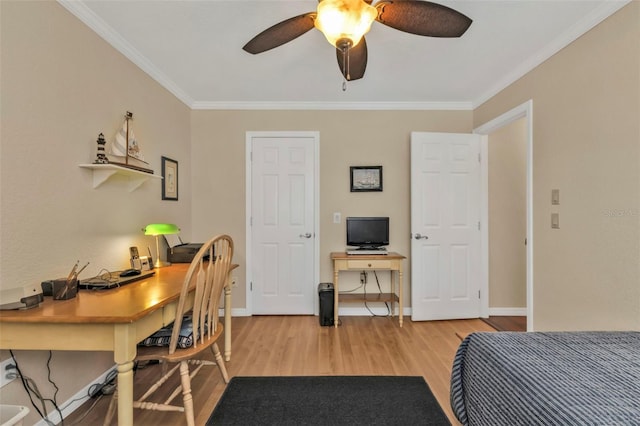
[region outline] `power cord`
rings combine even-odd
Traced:
[[[116,388],[115,380],[117,376],[117,370],[114,369],[108,373],[105,379],[102,383],[97,383],[91,386],[84,397],[75,399],[68,404],[87,398],[95,398],[94,402],[88,407],[82,415],[69,426],[74,426],[84,424],[82,422],[91,412],[102,398],[106,395],[113,394]]]
[[[47,362],[48,380],[55,388],[53,399],[43,397],[38,388],[34,380],[23,375],[16,358],[12,350],[9,350],[10,354],[12,358],[17,372],[17,376],[21,381],[34,409],[48,425],[55,426],[55,424],[48,419],[48,414],[46,406],[47,402],[51,403],[60,416],[61,422],[60,424],[63,425],[63,416],[61,411],[57,404],[57,396],[59,389],[55,383],[51,378],[51,373],[50,362],[52,358],[52,351],[49,351],[49,354]],[[34,396],[40,402],[41,406],[39,409],[34,400]]]
[[[384,303],[387,309],[387,315],[383,315],[375,314],[368,305],[366,300],[366,296],[367,292],[366,293],[367,276],[367,272],[362,270],[361,275],[361,283],[363,281],[365,302],[364,303],[366,308],[372,316],[377,317],[391,317],[391,311],[389,305],[389,303],[385,301]],[[373,272],[375,277],[378,289],[380,294],[382,294],[380,283],[375,269]],[[364,277],[364,283],[363,280],[363,275]]]
[[[88,391],[88,397],[94,398],[103,395],[108,395],[113,394],[116,386],[114,382],[117,376],[117,370],[113,368],[107,375],[105,379],[102,383],[96,383],[91,386]]]

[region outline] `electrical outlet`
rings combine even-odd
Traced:
[[[8,358],[0,363],[0,388],[11,382],[17,378],[17,371],[14,362],[12,358]]]
[[[238,280],[236,276],[232,276],[231,279],[232,288],[236,288],[237,286],[237,282]]]

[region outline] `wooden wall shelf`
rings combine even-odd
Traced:
[[[128,177],[129,181],[129,193],[135,190],[142,184],[149,179],[162,179],[162,177],[157,175],[136,170],[112,164],[80,164],[79,167],[89,169],[91,169],[93,174],[93,189],[97,188],[114,175],[122,175]]]

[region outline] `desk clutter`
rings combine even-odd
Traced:
[[[134,275],[127,274],[121,275],[124,271],[105,271],[93,277],[81,280],[75,279],[67,285],[67,280],[63,278],[44,281],[41,283],[43,296],[53,296],[54,300],[65,300],[70,299],[76,296],[78,289],[95,290],[104,290],[119,287],[137,281],[145,279],[155,274],[155,271],[139,271],[139,273]]]
[[[133,274],[127,273],[132,270],[127,270],[123,271],[117,271],[105,272],[94,277],[79,281],[79,288],[91,290],[100,290],[116,288],[134,282],[145,279],[155,274],[155,270],[141,271],[137,274]]]

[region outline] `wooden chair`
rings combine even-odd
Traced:
[[[134,408],[164,411],[184,411],[188,426],[194,425],[194,411],[191,390],[191,379],[206,365],[217,365],[226,384],[230,381],[217,342],[223,331],[223,326],[218,317],[220,298],[227,280],[233,254],[233,241],[228,235],[219,235],[204,244],[194,258],[187,272],[181,292],[168,346],[138,346],[136,361],[159,360],[163,365],[164,374],[142,397],[133,403]],[[146,400],[165,383],[176,370],[180,373],[181,383],[163,403],[155,403]],[[182,321],[190,317],[192,322],[192,346],[184,348],[180,348],[186,337]],[[107,413],[104,424],[110,424],[117,407],[117,394],[114,394]],[[216,362],[192,359],[207,349],[212,349]],[[171,401],[181,392],[183,396],[183,406],[171,405]],[[196,365],[193,371],[189,372],[189,364]],[[192,305],[190,295],[194,296]],[[198,330],[205,331],[198,334]]]

